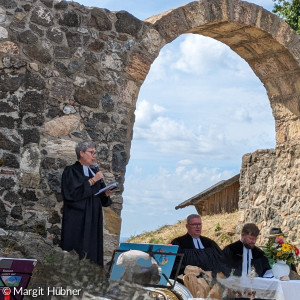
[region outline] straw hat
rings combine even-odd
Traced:
[[[270,230],[269,234],[269,238],[280,236],[284,236],[283,232],[282,232],[280,227],[272,227]]]

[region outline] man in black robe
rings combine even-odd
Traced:
[[[238,276],[243,276],[252,275],[252,269],[253,267],[256,274],[256,276],[269,278],[273,277],[273,274],[267,258],[265,256],[263,251],[259,247],[255,246],[257,238],[259,234],[259,229],[254,223],[248,223],[243,226],[240,240],[226,246],[223,250],[224,258],[226,262],[228,267],[233,271],[233,275]],[[251,300],[248,298],[235,298],[235,300]],[[262,300],[261,298],[256,300]]]
[[[61,247],[63,250],[70,251],[74,250],[78,253],[80,258],[87,258],[103,267],[103,223],[102,206],[107,207],[112,203],[110,197],[110,191],[106,191],[97,195],[95,195],[101,188],[105,187],[102,172],[97,169],[92,169],[90,166],[95,162],[96,150],[93,142],[80,142],[75,149],[78,160],[72,165],[66,167],[62,175],[61,189],[64,203],[63,208],[63,214],[61,236]]]
[[[237,276],[248,275],[251,273],[251,269],[254,267],[255,271],[259,277],[273,277],[270,266],[268,260],[265,256],[263,251],[255,245],[257,238],[259,234],[259,229],[254,223],[248,223],[243,226],[240,240],[228,245],[223,249],[223,253],[226,261],[229,267],[235,271],[233,275]]]
[[[178,275],[183,274],[186,266],[189,265],[197,266],[206,271],[211,271],[214,275],[219,272],[227,273],[222,260],[222,252],[218,245],[212,240],[206,237],[201,235],[202,231],[202,221],[200,216],[196,214],[192,214],[187,217],[187,225],[186,223],[187,233],[184,235],[176,238],[171,241],[172,245],[179,245],[178,253],[183,253],[183,258],[181,266],[179,270]],[[177,269],[179,265],[179,260],[177,257],[171,274],[171,278],[175,278]]]

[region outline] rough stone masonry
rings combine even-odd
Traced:
[[[238,0],[209,0],[195,1],[142,21],[125,11],[113,12],[106,9],[84,7],[75,2],[52,0],[0,0],[0,204],[0,227],[10,230],[34,232],[58,244],[60,235],[62,201],[60,191],[60,179],[63,168],[75,161],[74,145],[80,140],[89,139],[96,141],[100,167],[104,172],[107,183],[119,180],[120,188],[113,196],[113,206],[105,210],[105,252],[107,260],[118,245],[121,223],[122,195],[126,166],[129,160],[135,108],[139,90],[152,64],[162,47],[184,33],[200,34],[214,38],[224,43],[245,59],[264,85],[268,94],[276,126],[276,149],[245,155],[242,162],[240,201],[241,221],[256,221],[265,232],[269,226],[283,224],[285,230],[294,230],[290,238],[299,239],[299,136],[299,99],[300,87],[299,72],[300,50],[299,36],[285,23],[276,16],[256,5]]]
[[[104,172],[107,183],[117,180],[122,186],[113,196],[113,207],[105,210],[105,230],[108,249],[116,249],[120,230],[120,216],[122,205],[122,194],[125,170],[129,157],[129,151],[133,125],[135,104],[139,88],[158,52],[150,41],[151,26],[145,24],[126,12],[112,13],[105,9],[87,8],[73,2],[61,1],[44,0],[40,1],[0,1],[0,54],[1,58],[0,99],[0,139],[1,177],[0,226],[7,229],[28,231],[37,233],[52,240],[54,244],[59,243],[62,201],[60,191],[60,179],[63,168],[76,160],[74,149],[77,142],[86,139],[93,139],[97,144],[97,150],[101,168]]]

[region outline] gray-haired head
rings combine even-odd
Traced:
[[[187,224],[189,224],[191,219],[196,218],[201,218],[201,216],[197,214],[191,214],[187,216]]]
[[[83,142],[79,142],[75,148],[75,152],[76,152],[77,159],[80,159],[80,153],[81,151],[84,152],[89,148],[96,148],[96,146],[94,142],[92,141],[81,141]]]

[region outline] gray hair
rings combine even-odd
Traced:
[[[82,141],[84,142],[79,142],[75,148],[75,152],[76,152],[77,159],[80,159],[80,153],[81,151],[84,152],[89,148],[96,148],[96,146],[94,142],[92,141]]]
[[[197,214],[191,214],[187,216],[187,224],[189,224],[191,219],[196,218],[201,218],[201,216]]]

